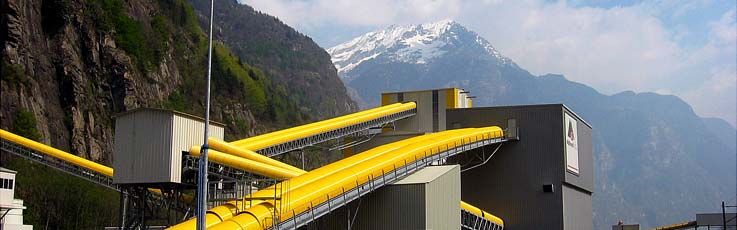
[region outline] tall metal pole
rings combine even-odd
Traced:
[[[208,55],[206,93],[206,103],[203,145],[201,149],[201,154],[199,163],[197,199],[198,203],[197,210],[197,230],[206,230],[206,211],[208,183],[208,152],[209,146],[208,142],[209,132],[210,93],[210,88],[212,64],[212,45],[214,9],[214,0],[211,0],[209,33],[208,44]]]

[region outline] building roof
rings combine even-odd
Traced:
[[[17,171],[14,171],[6,168],[0,167],[0,172],[4,172],[8,173],[17,174]]]
[[[141,112],[146,111],[156,111],[168,113],[195,120],[199,121],[204,122],[205,119],[201,117],[194,115],[174,110],[165,109],[153,108],[144,107],[140,107],[135,109],[130,110],[117,114],[113,116],[115,118],[128,115],[129,114]],[[210,123],[212,125],[219,126],[224,128],[225,124],[217,121],[213,121],[211,118]]]
[[[446,165],[444,166],[434,166],[426,167],[410,175],[405,178],[393,183],[394,185],[407,184],[422,184],[431,182],[448,172],[452,170],[456,167],[460,167],[457,165]]]

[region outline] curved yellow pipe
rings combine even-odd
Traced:
[[[337,196],[343,191],[348,190],[371,179],[371,178],[393,170],[417,159],[431,155],[465,143],[503,136],[501,129],[497,127],[476,129],[466,129],[469,133],[450,136],[443,136],[439,138],[433,138],[403,147],[368,161],[363,162],[333,174],[326,178],[290,191],[286,201],[282,200],[282,206],[293,208],[294,213],[287,211],[280,215],[281,220],[288,219],[293,215],[306,211],[310,208],[327,200],[330,195]],[[215,225],[212,229],[246,229],[250,226],[268,227],[270,223],[262,221],[267,218],[258,218],[261,216],[270,217],[270,213],[260,211],[257,205],[234,217],[225,222]],[[270,192],[263,190],[255,194]],[[335,163],[342,163],[342,160]]]

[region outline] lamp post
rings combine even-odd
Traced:
[[[208,174],[208,152],[209,146],[208,142],[209,132],[210,93],[210,88],[212,64],[212,38],[214,10],[214,0],[211,0],[210,11],[210,19],[208,45],[208,55],[206,93],[206,102],[203,145],[201,149],[201,154],[199,162],[197,196],[197,230],[206,230],[206,221],[205,219],[207,206]]]

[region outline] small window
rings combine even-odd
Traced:
[[[2,179],[2,183],[0,187],[0,188],[5,189],[8,187],[7,184],[8,180],[4,178]]]
[[[9,189],[11,189],[12,191],[14,184],[14,180],[10,179],[12,180],[9,180]]]

